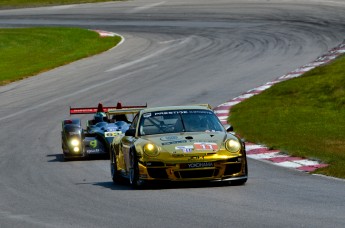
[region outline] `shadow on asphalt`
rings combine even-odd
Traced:
[[[51,158],[55,158],[52,160],[47,161],[49,162],[64,162],[64,159],[62,154],[49,154],[51,155],[47,155],[47,157]]]
[[[102,156],[93,155],[83,158],[70,158],[66,160],[64,158],[63,154],[50,154],[46,156],[49,157],[54,157],[54,159],[52,160],[47,161],[50,162],[70,162],[77,161],[94,160],[108,160],[110,159],[106,156],[100,155]]]
[[[116,184],[111,181],[107,182],[103,182],[85,183],[78,183],[81,184],[91,184],[96,186],[100,186],[111,190],[126,190],[141,191],[150,190],[177,189],[200,188],[221,187],[225,187],[230,186],[229,183],[223,182],[151,182],[138,189],[134,189],[129,185],[128,181],[124,181],[123,183],[116,183]]]

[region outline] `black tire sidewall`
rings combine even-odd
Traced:
[[[111,154],[110,157],[110,166],[112,178],[113,182],[115,183],[120,181],[120,179],[119,175],[117,171],[117,163],[116,163],[117,161],[115,152],[112,147],[110,151]]]
[[[132,167],[129,167],[130,171],[130,179],[129,177],[130,185],[134,188],[138,188],[139,186],[139,170],[137,157],[134,150],[132,148],[130,151],[130,156],[129,154],[130,160],[130,166]]]

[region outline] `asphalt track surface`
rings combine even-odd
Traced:
[[[345,227],[345,181],[313,175],[249,159],[250,178],[245,186],[195,184],[154,186],[145,190],[133,190],[127,185],[116,185],[111,182],[109,162],[105,160],[63,162],[60,141],[61,120],[68,117],[68,106],[89,106],[102,102],[106,105],[113,105],[120,99],[124,104],[139,105],[148,102],[149,106],[206,103],[216,106],[246,91],[278,77],[304,64],[308,63],[343,41],[345,37],[345,2],[338,0],[331,1],[255,0],[250,1],[212,0],[190,0],[162,1],[135,0],[121,3],[114,2],[29,9],[0,11],[0,27],[56,26],[73,26],[91,29],[101,29],[118,33],[125,37],[125,42],[116,48],[91,58],[81,60],[25,80],[0,88],[0,142],[0,227],[225,227]]]

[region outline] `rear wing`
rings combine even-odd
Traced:
[[[74,108],[70,107],[70,115],[79,114],[93,114],[98,112],[102,112],[109,113],[110,110],[120,110],[125,109],[123,110],[130,109],[136,109],[140,110],[147,107],[147,103],[145,106],[122,106],[122,103],[118,101],[117,106],[109,107],[105,107],[101,104],[103,103],[99,103],[97,107],[90,107]]]
[[[135,114],[142,110],[143,109],[145,108],[124,108],[122,109],[108,109],[108,114],[110,115],[114,115],[129,114]]]
[[[212,110],[212,106],[209,104],[193,104],[193,106],[200,106],[207,107],[207,108]]]

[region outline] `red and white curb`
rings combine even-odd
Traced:
[[[312,62],[303,66],[280,77],[275,80],[250,90],[237,97],[234,98],[214,108],[214,111],[223,124],[227,124],[227,120],[233,106],[247,99],[260,93],[269,88],[275,84],[288,80],[292,78],[298,77],[311,70],[319,66],[329,63],[340,55],[345,53],[345,40],[343,43],[336,47],[332,49]],[[317,161],[302,158],[298,157],[294,157],[284,154],[278,150],[272,150],[262,145],[246,142],[246,146],[247,156],[253,159],[261,160],[270,162],[273,164],[280,166],[297,169],[298,170],[308,172],[312,172],[319,168],[326,167],[329,165],[327,164],[323,164]]]
[[[125,39],[122,35],[112,32],[100,30],[89,30],[92,31],[97,32],[100,36],[101,37],[113,37],[117,36],[121,37],[121,40],[114,48],[122,44],[125,40]]]
[[[117,35],[116,33],[106,31],[98,30],[92,30],[90,31],[95,31],[96,32],[102,37],[113,37]]]
[[[311,172],[319,168],[325,167],[329,166],[326,164],[322,164],[317,161],[315,161],[298,157],[294,157],[284,154],[280,153],[282,152],[278,150],[271,150],[268,148],[264,146],[251,143],[246,143],[247,158],[248,157],[249,157],[253,159],[267,161],[279,166],[280,166],[297,169],[298,170],[307,172]]]

